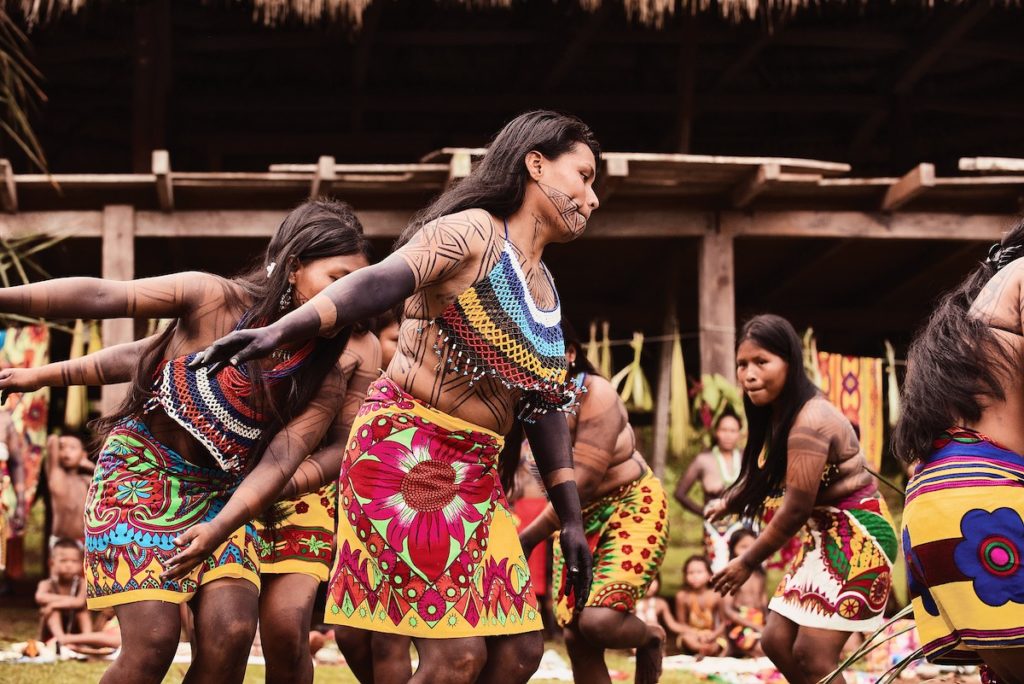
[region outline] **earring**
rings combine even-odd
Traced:
[[[289,308],[292,302],[292,286],[293,285],[289,284],[288,288],[282,295],[279,301],[279,307],[281,310],[285,310]]]

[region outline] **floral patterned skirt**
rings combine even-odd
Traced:
[[[898,552],[895,530],[883,500],[876,494],[863,498],[856,495],[836,506],[818,506],[814,508],[808,523],[800,537],[803,542],[784,575],[768,608],[801,626],[842,631],[872,631],[882,625],[884,611],[892,585],[892,566]]]
[[[328,579],[334,548],[335,509],[336,505],[336,483],[332,482],[315,491],[277,503],[284,506],[285,519],[269,527],[256,520],[254,524],[260,537],[261,574],[307,574],[322,582]]]
[[[236,531],[186,577],[176,581],[160,581],[164,561],[178,552],[173,542],[177,536],[194,525],[211,520],[223,507],[238,483],[238,478],[221,470],[198,467],[156,440],[143,422],[129,420],[115,427],[110,433],[101,451],[85,506],[87,604],[92,610],[147,600],[158,600],[179,603],[189,600],[201,585],[226,577],[245,579],[260,587],[256,530],[249,524]]]
[[[1024,519],[1024,457],[1002,447],[976,432],[954,427],[936,441],[936,450],[919,466],[908,484],[903,523],[903,542],[914,614],[926,657],[933,662],[950,664],[979,663],[978,649],[1024,647]]]
[[[540,630],[542,625],[526,559],[495,467],[503,441],[499,435],[426,406],[385,377],[372,384],[354,422],[339,481],[337,554],[329,585],[325,622],[351,627],[426,638],[444,638],[506,635]]]
[[[593,555],[593,582],[586,606],[611,608],[623,612],[632,612],[637,601],[642,598],[657,574],[665,555],[668,536],[667,500],[661,483],[648,468],[641,477],[588,504],[583,511],[584,527],[589,547]],[[556,619],[561,626],[569,625],[573,617],[574,597],[566,595],[567,573],[557,538],[554,544],[554,577],[553,596],[558,600],[555,609]]]

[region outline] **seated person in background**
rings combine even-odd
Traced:
[[[681,634],[683,626],[677,622],[668,602],[658,594],[660,590],[660,571],[649,586],[644,597],[638,600],[634,610],[635,615],[648,625],[659,625],[666,629],[667,633],[674,638]]]
[[[121,637],[119,623],[112,607],[102,610],[97,619],[96,624],[93,630],[77,634],[65,634],[60,640],[61,645],[84,655],[107,655],[120,647],[121,643]]]
[[[83,437],[73,434],[51,435],[47,438],[46,476],[50,495],[53,518],[50,540],[51,549],[58,539],[70,539],[76,541],[84,549],[84,508],[94,466],[87,458]]]
[[[699,656],[718,656],[724,654],[728,646],[725,636],[726,623],[720,618],[722,596],[714,591],[710,585],[712,574],[708,559],[703,556],[692,556],[683,564],[683,585],[675,597],[675,617],[680,629],[676,642],[678,647],[685,652]]]
[[[92,631],[91,617],[86,607],[86,590],[83,565],[84,552],[77,542],[71,539],[59,539],[53,545],[50,556],[50,577],[40,581],[34,598],[40,609],[40,641],[55,640],[62,643],[64,636],[76,630],[81,633]]]
[[[735,595],[727,595],[723,597],[722,611],[727,623],[727,635],[730,646],[730,655],[737,657],[759,657],[764,655],[760,645],[761,635],[764,628],[767,611],[765,592],[765,572],[757,567]],[[730,560],[741,556],[756,540],[756,536],[750,529],[742,529],[732,534],[729,541],[729,552]]]

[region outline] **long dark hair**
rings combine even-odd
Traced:
[[[583,372],[589,375],[600,375],[588,359],[582,342],[577,332],[568,319],[563,317],[561,324],[565,346],[567,353],[570,348],[575,350],[575,359],[568,366],[568,375],[569,379],[574,378],[578,373]]]
[[[600,159],[600,147],[590,128],[577,117],[544,110],[522,113],[507,124],[491,142],[485,155],[474,167],[469,175],[449,188],[415,216],[396,242],[396,248],[408,242],[425,224],[444,216],[473,208],[483,209],[497,216],[510,216],[522,205],[527,185],[530,179],[525,163],[526,154],[534,150],[553,160],[570,151],[578,144],[583,144],[593,152],[595,159]]]
[[[760,513],[765,500],[783,485],[788,461],[787,442],[792,424],[805,403],[818,394],[818,390],[804,371],[802,343],[792,325],[784,318],[771,314],[763,314],[748,320],[742,328],[737,341],[737,348],[745,341],[749,340],[786,361],[788,366],[784,385],[773,405],[755,406],[744,392],[743,400],[749,433],[742,459],[741,473],[738,479],[729,489],[730,509],[751,518]],[[763,469],[759,464],[762,449],[767,451]]]
[[[892,436],[892,448],[897,457],[909,462],[924,458],[932,451],[933,440],[944,430],[961,423],[978,421],[987,402],[1006,400],[1003,382],[1021,372],[1021,357],[1000,342],[988,323],[969,313],[982,290],[1003,266],[1024,255],[1024,221],[1019,221],[990,252],[989,258],[979,264],[958,287],[943,296],[926,324],[911,343],[908,354],[907,372],[902,390],[901,416]]]
[[[289,287],[288,276],[295,266],[328,257],[358,254],[371,258],[369,243],[365,240],[360,222],[347,203],[329,199],[305,201],[286,216],[270,241],[263,258],[256,260],[248,270],[232,279],[242,294],[236,293],[233,288],[225,288],[228,309],[241,312],[251,300],[247,326],[254,327],[269,324],[285,313],[280,306],[281,297]],[[293,418],[302,412],[320,389],[323,380],[336,364],[349,338],[350,329],[346,328],[333,337],[317,337],[310,357],[297,372],[276,386],[273,393],[263,380],[263,370],[259,360],[247,362],[246,370],[253,384],[253,401],[269,418],[253,454],[253,463],[261,456],[271,438]],[[148,400],[154,396],[153,379],[179,323],[179,318],[153,339],[141,355],[127,396],[121,406],[111,415],[94,421],[92,428],[103,436],[124,419],[141,415]]]

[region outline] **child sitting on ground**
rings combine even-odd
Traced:
[[[108,655],[121,646],[121,637],[118,620],[112,608],[107,608],[102,611],[93,630],[77,634],[64,634],[60,641],[61,645],[83,655]]]
[[[39,582],[35,599],[40,608],[40,641],[61,641],[65,635],[77,631],[81,633],[92,631],[91,617],[86,607],[86,589],[83,566],[84,554],[77,542],[71,539],[59,539],[53,545],[50,557],[50,577]]]
[[[727,643],[724,636],[726,625],[720,618],[721,596],[709,586],[712,575],[710,564],[705,556],[692,556],[683,565],[683,586],[675,597],[675,618],[680,628],[676,643],[682,651],[702,657],[723,655],[727,648]]]
[[[760,568],[756,568],[735,595],[728,595],[723,598],[722,611],[728,624],[727,636],[730,646],[730,654],[736,657],[759,657],[763,655],[760,643],[761,634],[764,628],[766,612],[765,587],[765,572]],[[733,533],[728,542],[730,561],[741,555],[756,541],[756,536],[750,529],[742,529]]]
[[[647,624],[661,626],[665,628],[668,634],[674,638],[682,632],[682,626],[676,620],[667,601],[658,594],[660,587],[660,572],[658,572],[646,591],[645,596],[637,601],[634,609],[635,615]]]

